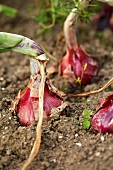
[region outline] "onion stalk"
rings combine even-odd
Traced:
[[[68,80],[67,81],[71,83],[74,86],[78,85],[83,86],[88,84],[91,83],[91,79],[98,74],[98,64],[96,60],[84,51],[79,43],[78,43],[73,26],[78,16],[78,14],[77,12],[79,3],[80,3],[81,8],[83,8],[87,7],[88,3],[88,1],[83,0],[83,1],[81,0],[76,6],[70,13],[66,19],[66,20],[64,24],[64,34],[67,48],[67,52],[65,56],[62,59],[60,63],[60,75],[61,75]]]

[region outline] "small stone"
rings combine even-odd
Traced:
[[[22,129],[25,129],[25,127],[19,127],[18,130],[20,133],[24,130]]]
[[[75,144],[80,147],[82,146],[82,144],[78,142],[78,143]]]
[[[96,152],[95,155],[95,156],[99,157],[100,156],[100,152]]]
[[[56,163],[56,159],[53,159],[53,162]]]
[[[60,135],[60,136],[57,137],[60,139],[62,139],[64,137]]]
[[[0,81],[3,81],[5,79],[2,77],[0,77]]]
[[[6,89],[4,87],[0,89],[3,91]]]
[[[11,118],[13,117],[9,116],[9,120],[13,119]]]
[[[75,134],[75,137],[78,137],[78,134]]]
[[[104,136],[100,136],[101,141],[103,142],[105,140]]]

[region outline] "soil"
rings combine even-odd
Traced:
[[[90,110],[92,115],[94,115],[100,98],[108,96],[113,90],[113,84],[104,91],[98,94],[82,98],[77,98],[73,99],[65,98],[71,103],[67,109],[67,114],[43,123],[42,132],[42,139],[39,153],[38,154],[29,167],[30,170],[64,170],[113,170],[113,134],[105,134],[95,133],[91,128],[87,130],[84,129],[81,122],[82,118],[82,113],[84,109]],[[9,110],[11,102],[16,96],[19,90],[24,88],[27,84],[30,76],[29,63],[29,58],[24,55],[12,52],[8,52],[0,55],[0,132],[0,170],[20,170],[23,163],[28,157],[35,140],[36,132],[36,126],[37,122],[28,127],[22,127],[19,123],[16,115],[12,114],[10,110]],[[46,49],[51,55],[59,61],[65,54],[66,49],[65,45],[65,41],[58,41],[58,38],[62,32],[63,25],[56,25],[51,32],[46,35],[42,34],[38,36],[36,33],[39,28],[37,21],[33,20],[32,16],[37,14],[38,7],[36,1],[29,0],[25,1],[13,0],[9,1],[7,0],[2,3],[18,9],[19,12],[16,18],[11,18],[4,15],[0,14],[0,31],[15,33],[29,37]],[[100,65],[99,75],[93,79],[91,84],[81,89],[83,90],[74,89],[74,93],[92,91],[90,90],[98,89],[108,82],[112,78],[113,72],[112,66],[113,62],[113,32],[107,29],[100,33],[93,29],[92,24],[84,24],[83,22],[79,22],[76,31],[78,40],[85,50],[97,58]],[[64,80],[56,74],[55,76],[52,76],[51,80],[56,87],[63,90],[69,94],[71,87],[64,86]],[[56,64],[56,61],[50,59],[48,63],[48,69],[51,66]],[[34,10],[30,11],[30,6],[34,6]]]

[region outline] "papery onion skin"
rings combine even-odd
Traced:
[[[101,99],[100,103],[98,107],[98,109],[96,113],[92,119],[91,121],[91,125],[94,130],[98,132],[104,133],[108,132],[109,133],[113,133],[113,92],[112,94],[107,97],[108,98]]]
[[[81,85],[85,86],[86,85],[90,83],[91,83],[92,78],[96,76],[98,73],[98,69],[99,67],[97,62],[95,58],[92,57],[85,52],[79,44],[78,47],[75,49],[71,48],[67,48],[67,53],[63,58],[60,63],[60,74],[65,78],[74,86],[77,84],[76,79],[79,78],[81,79]],[[84,70],[84,68],[86,64],[86,68]]]
[[[38,108],[39,106],[38,90],[37,89],[33,89],[33,83],[36,87],[36,80],[39,85],[39,80],[37,79],[36,78],[34,82],[32,79],[32,77],[31,76],[30,82],[26,88],[21,92],[19,92],[19,93],[15,100],[12,102],[11,107],[16,113],[20,123],[23,126],[27,126],[32,125],[32,124],[39,116]],[[45,119],[49,118],[51,114],[51,110],[60,106],[61,106],[64,101],[63,97],[61,96],[59,91],[54,87],[50,85],[49,79],[47,79],[45,84],[44,93],[44,107],[43,105],[44,111],[44,119]]]

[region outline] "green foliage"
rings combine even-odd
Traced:
[[[80,0],[75,0],[75,4],[78,4],[74,6],[76,7],[73,8],[77,8],[77,12],[78,16],[77,15],[76,21],[76,23],[78,19],[82,20],[87,23],[88,22],[90,21],[90,17],[96,13],[92,11],[94,10],[92,10],[95,6],[97,8],[98,5],[96,3],[94,4],[88,4],[84,9],[84,7],[80,2]]]
[[[37,20],[38,24],[40,25],[42,29],[37,31],[38,35],[39,34],[43,32],[47,29],[48,29],[52,28],[55,24],[56,23],[63,23],[64,21],[64,20],[71,10],[72,10],[73,6],[72,7],[73,0],[69,1],[61,0],[50,0],[46,1],[46,2],[42,0],[39,4],[39,15],[33,18],[36,20]]]
[[[103,40],[104,37],[103,32],[97,32],[96,37],[101,40]]]
[[[90,121],[91,117],[90,118],[91,114],[90,111],[86,109],[84,109],[82,114],[83,118],[83,122],[82,122],[84,130],[85,129],[89,129],[90,125]]]
[[[54,23],[59,23],[63,25],[64,21],[73,8],[77,8],[77,12],[80,19],[85,20],[83,21],[87,22],[89,21],[91,16],[95,14],[91,11],[91,7],[95,7],[96,5],[94,4],[90,5],[92,4],[87,5],[86,9],[85,7],[81,5],[80,0],[69,0],[71,1],[65,0],[46,0],[48,1],[41,0],[38,5],[39,15],[34,17],[33,17],[38,23],[41,27],[41,29],[37,31],[37,34],[41,34],[42,33],[46,30],[51,28],[56,24]],[[78,16],[77,19],[78,21]]]
[[[40,47],[35,42],[28,38],[21,35],[15,34],[4,32],[0,32],[0,53],[2,53],[8,51],[13,51],[18,52],[24,54],[26,54],[30,56],[35,57],[40,55],[44,53]]]
[[[83,125],[84,129],[89,129],[90,125],[90,121],[86,119],[83,121]]]
[[[8,16],[11,17],[16,17],[17,14],[17,10],[13,8],[0,4],[0,13],[4,13],[3,14]]]
[[[0,32],[0,50],[13,48],[14,47],[18,44],[23,40],[23,36],[18,36],[20,35],[13,34],[2,32]]]
[[[86,109],[84,109],[82,115],[83,117],[87,119],[88,118],[90,118],[90,111]]]

